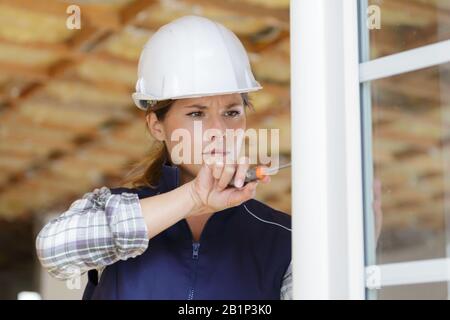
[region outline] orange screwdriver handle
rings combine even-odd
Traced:
[[[257,180],[262,180],[265,176],[264,172],[264,168],[261,166],[257,166],[252,168],[251,168],[246,172],[246,176],[244,181],[244,185],[250,182]],[[230,186],[234,187],[234,176],[229,185]]]
[[[246,183],[257,180],[261,180],[265,177],[263,167],[259,166],[258,166],[248,170],[246,174],[245,183]]]

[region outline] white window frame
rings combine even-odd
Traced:
[[[450,62],[450,40],[444,41],[359,64],[359,48],[368,46],[368,39],[363,38],[360,46],[358,21],[364,23],[358,9],[358,0],[291,0],[291,47],[292,159],[293,279],[294,299],[366,299],[366,288],[378,288],[383,286],[444,281],[450,281],[450,259],[436,259],[424,261],[408,261],[396,264],[374,265],[374,248],[364,239],[364,208],[367,216],[372,216],[371,207],[372,196],[371,183],[373,174],[370,168],[363,168],[364,163],[371,163],[371,138],[370,81],[400,74]],[[362,122],[367,136],[362,137]],[[365,220],[366,225],[373,223],[369,218]],[[360,4],[364,6],[367,0],[360,0]],[[366,232],[373,232],[370,224]]]
[[[450,39],[432,44],[409,50],[372,60],[367,61],[360,64],[360,80],[366,100],[370,98],[370,82],[381,79],[440,65],[445,64],[450,62]],[[405,285],[420,284],[442,282],[450,282],[450,258],[440,258],[425,260],[403,261],[405,262],[384,264],[377,265],[375,259],[373,249],[366,248],[367,253],[371,255],[366,266],[366,287],[369,289],[379,289],[383,287]],[[367,115],[364,120],[367,127],[370,127],[370,115],[371,111],[367,110],[370,106],[370,102],[365,102],[362,107],[364,112]],[[371,291],[369,296],[374,299],[376,291]],[[366,150],[366,154],[370,154],[370,150]],[[371,160],[371,155],[366,157]]]
[[[291,5],[291,52],[292,154],[293,168],[292,172],[293,244],[293,281],[294,299],[365,299],[363,210],[359,84],[358,8],[356,0],[292,0]]]
[[[360,81],[363,83],[389,77],[438,65],[448,63],[450,60],[450,40],[446,40],[414,49],[395,54],[369,61],[361,63],[360,68]]]

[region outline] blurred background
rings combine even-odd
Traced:
[[[446,258],[450,256],[450,63],[449,63],[369,82],[370,97],[371,129],[367,126],[363,129],[371,134],[373,162],[373,176],[380,181],[382,186],[381,191],[383,219],[382,230],[374,255],[374,262],[379,265],[392,263]],[[380,58],[450,39],[450,0],[370,0],[367,4],[378,6],[381,13],[381,28],[369,30],[370,43],[367,60]],[[379,299],[450,299],[449,282],[435,282],[424,284],[415,284],[385,287],[377,292]],[[373,254],[366,252],[369,257]]]
[[[153,142],[145,127],[144,114],[134,106],[130,94],[134,92],[139,54],[145,42],[160,26],[187,14],[202,15],[222,23],[238,35],[249,53],[255,76],[265,89],[251,95],[256,110],[248,114],[249,128],[280,128],[281,154],[288,160],[290,152],[289,23],[289,0],[276,1],[262,0],[231,1],[221,0],[190,1],[186,0],[94,0],[90,1],[26,0],[0,1],[0,6],[0,299],[15,299],[20,291],[38,291],[43,298],[80,298],[82,290],[68,290],[63,282],[52,281],[39,266],[34,253],[34,240],[37,232],[48,219],[67,210],[71,202],[99,186],[116,187],[133,164],[149,152]],[[272,180],[271,187],[261,188],[258,192],[259,199],[280,210],[290,213],[290,170],[285,170]],[[81,10],[81,30],[69,30],[65,24],[70,15],[65,11],[70,4],[78,4]]]
[[[139,54],[144,43],[162,25],[178,17],[189,14],[202,15],[222,23],[237,34],[249,53],[254,74],[265,89],[250,95],[256,110],[248,115],[248,127],[280,129],[280,149],[283,161],[290,161],[290,111],[289,0],[86,0],[82,1],[34,0],[0,0],[0,299],[16,299],[19,293],[26,291],[36,292],[44,299],[79,299],[85,286],[78,290],[69,290],[64,282],[53,281],[40,267],[35,256],[34,241],[37,233],[45,222],[66,210],[72,202],[98,186],[116,187],[134,163],[149,152],[153,141],[145,129],[144,114],[134,106],[130,95],[134,89]],[[450,64],[438,66],[375,81],[370,84],[372,128],[364,128],[372,134],[374,176],[381,181],[383,221],[382,230],[375,254],[378,264],[446,257],[450,254],[450,148]],[[369,4],[380,6],[382,15],[381,29],[370,31],[370,60],[444,40],[450,39],[450,0],[369,0]],[[259,188],[256,198],[285,213],[291,213],[291,170],[283,170],[269,184]],[[380,299],[415,298],[449,298],[448,282],[383,288],[378,293]],[[66,27],[67,7],[75,3],[81,7],[81,30],[70,30]]]

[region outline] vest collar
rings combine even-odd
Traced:
[[[179,167],[175,165],[170,165],[167,161],[162,167],[161,178],[160,176],[159,185],[158,184],[160,193],[164,193],[175,189],[180,186],[180,169]]]
[[[231,207],[215,213],[209,218],[204,228],[201,236],[201,240],[205,240],[209,238],[215,237],[220,235],[219,229],[221,229],[220,225],[224,223],[231,218],[231,213],[236,211],[237,207]],[[166,162],[162,167],[162,172],[158,187],[160,193],[168,192],[175,189],[180,186],[181,169],[177,166]],[[186,219],[183,219],[165,231],[169,237],[173,237],[177,238],[181,236],[186,239],[192,240],[192,234]]]

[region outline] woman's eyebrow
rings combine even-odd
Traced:
[[[194,105],[188,105],[183,107],[186,108],[195,108],[202,109],[207,109],[208,107],[203,105],[193,104]],[[239,106],[243,104],[239,102],[233,102],[224,107],[227,109],[228,109],[235,106]]]
[[[196,108],[201,109],[205,109],[209,108],[207,106],[194,104],[195,105],[188,105],[183,107],[186,108]]]
[[[235,106],[242,106],[242,103],[240,102],[234,102],[229,104],[224,108],[228,109]]]

